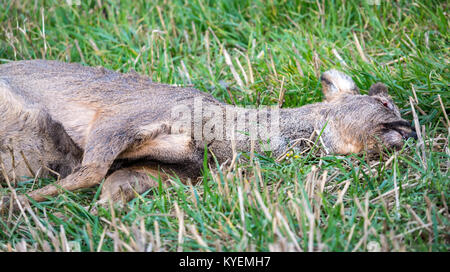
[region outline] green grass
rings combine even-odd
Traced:
[[[297,1],[201,1],[119,1],[93,0],[70,6],[64,1],[45,1],[45,6],[39,2],[2,0],[0,7],[0,61],[42,58],[84,63],[93,66],[99,65],[123,72],[133,69],[159,82],[187,85],[191,84],[223,101],[243,106],[277,104],[281,87],[286,91],[283,107],[296,107],[320,101],[322,97],[318,75],[329,68],[340,69],[351,75],[363,93],[377,80],[386,83],[405,120],[413,120],[409,97],[413,97],[414,107],[422,128],[424,145],[409,141],[401,152],[382,154],[379,159],[368,158],[363,154],[344,156],[325,155],[319,148],[299,157],[291,156],[280,162],[269,156],[258,156],[251,162],[240,161],[230,169],[220,169],[213,165],[205,169],[204,179],[196,186],[184,185],[174,179],[169,186],[163,184],[124,206],[99,210],[95,216],[86,208],[93,204],[99,188],[67,193],[45,202],[36,204],[22,214],[3,214],[0,218],[0,251],[38,250],[82,250],[227,251],[311,250],[318,251],[450,251],[450,218],[447,206],[450,198],[449,159],[449,130],[444,108],[449,112],[449,22],[447,1],[380,1],[380,5],[370,5],[373,1]],[[16,191],[22,193],[51,182],[47,180],[31,181],[17,184]],[[224,50],[230,55],[239,79],[234,75],[225,61]],[[2,193],[11,193],[3,184]]]

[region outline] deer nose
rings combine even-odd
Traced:
[[[411,132],[406,135],[407,136],[403,138],[407,139],[414,138],[412,139],[416,140],[418,139],[416,131],[415,124],[413,123],[411,124],[410,125]]]
[[[406,131],[401,131],[401,133],[403,137],[404,141],[405,140],[412,138],[415,138],[413,139],[417,140],[417,134],[414,126],[410,126],[411,132],[407,133]]]
[[[417,140],[417,133],[413,130],[412,129],[411,134],[410,132],[407,136],[408,140],[410,138],[415,138],[413,139]]]
[[[416,141],[417,139],[417,135],[415,127],[412,124],[411,128],[411,132],[410,133],[406,135],[405,139],[414,138]]]

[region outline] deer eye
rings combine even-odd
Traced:
[[[375,99],[376,99],[387,108],[391,110],[394,110],[394,107],[391,101],[388,101],[390,100],[384,97],[375,97]]]

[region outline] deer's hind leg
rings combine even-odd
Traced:
[[[182,183],[186,183],[187,179],[191,179],[194,183],[198,175],[190,173],[187,165],[168,165],[151,162],[146,164],[145,166],[132,166],[120,169],[114,172],[105,179],[100,197],[100,204],[104,204],[108,201],[125,203],[133,199],[138,195],[143,193],[152,188],[159,186],[160,181],[165,184],[167,184],[168,179],[175,176],[180,179]]]
[[[99,201],[102,205],[108,201],[125,203],[131,200],[137,196],[137,194],[141,194],[153,187],[158,186],[158,180],[161,178],[163,182],[167,178],[165,174],[161,172],[155,167],[134,166],[134,167],[123,168],[114,172],[105,179]]]

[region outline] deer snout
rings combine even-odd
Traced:
[[[417,134],[415,130],[415,128],[411,128],[411,132],[407,134],[404,138],[407,139],[412,138],[416,140],[417,140]]]
[[[401,132],[402,137],[404,140],[408,140],[408,139],[412,138],[416,140],[417,140],[417,134],[414,126],[408,126],[408,129],[406,130],[400,130]]]

